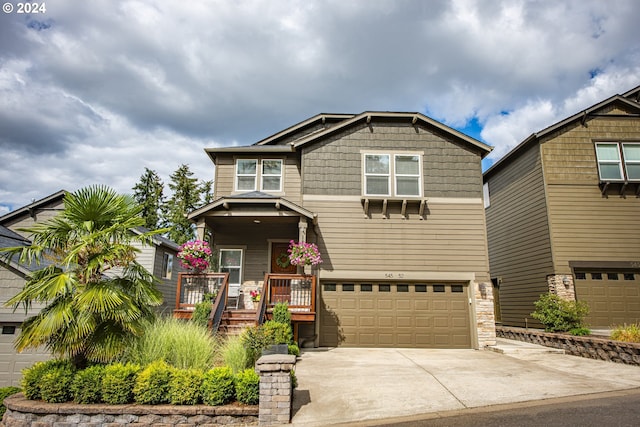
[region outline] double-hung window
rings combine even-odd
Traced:
[[[399,153],[393,154],[381,153],[364,153],[364,195],[369,196],[410,197],[419,197],[422,193],[421,155],[412,153]]]
[[[241,284],[242,276],[242,263],[243,249],[219,249],[219,261],[220,271],[224,273],[229,273],[229,284],[233,285],[237,285]]]
[[[235,171],[235,190],[240,192],[247,191],[257,191],[259,186],[260,191],[271,192],[282,192],[282,183],[283,159],[237,159]]]
[[[596,152],[600,181],[640,181],[640,143],[630,143],[605,142],[596,144]]]

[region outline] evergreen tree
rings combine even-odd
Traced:
[[[214,197],[213,192],[213,182],[214,181],[211,180],[207,181],[203,181],[201,184],[202,203],[201,206],[203,206],[213,202]]]
[[[176,243],[181,244],[186,242],[195,238],[195,226],[190,220],[186,218],[186,214],[196,209],[200,206],[201,189],[197,179],[192,177],[193,175],[188,165],[182,164],[170,177],[169,187],[172,191],[172,195],[166,206],[166,226],[171,228],[168,237]]]
[[[142,210],[141,214],[145,221],[144,227],[153,230],[159,228],[161,221],[161,209],[164,204],[164,200],[163,195],[164,185],[161,180],[156,171],[150,169],[145,167],[145,173],[140,177],[140,181],[133,187],[135,200],[142,206]]]

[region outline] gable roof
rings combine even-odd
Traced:
[[[640,102],[636,100],[640,99],[640,85],[622,95],[617,94],[610,97],[550,126],[532,134],[497,161],[488,169],[484,172],[483,177],[487,178],[498,170],[512,159],[516,158],[524,149],[534,143],[539,141],[544,137],[566,126],[579,121],[585,124],[589,118],[600,117],[620,117],[620,115],[614,114],[598,114],[598,112],[604,108],[614,104],[621,104],[636,112],[633,114],[626,114],[621,117],[640,117]]]
[[[32,243],[27,239],[4,226],[0,225],[0,249],[15,247],[26,247]],[[39,265],[34,262],[30,264],[23,263],[19,261],[19,254],[13,254],[8,260],[8,254],[4,253],[0,253],[0,262],[7,262],[14,268],[24,274],[38,270],[50,264],[46,259],[42,259]]]
[[[319,114],[249,146],[210,148],[204,150],[215,163],[217,153],[245,153],[249,154],[270,153],[286,153],[295,152],[299,148],[317,141],[322,138],[363,122],[369,124],[374,120],[386,120],[405,121],[415,126],[419,124],[428,126],[450,135],[462,143],[479,151],[482,158],[489,154],[493,148],[465,134],[447,126],[421,113],[413,112],[386,112],[366,111],[359,114]],[[288,143],[283,142],[288,138],[292,140]],[[293,138],[296,134],[303,134],[297,138]],[[321,128],[313,129],[321,125]]]
[[[27,214],[31,217],[37,211],[47,205],[57,201],[61,201],[68,192],[64,189],[43,198],[39,200],[33,202],[20,208],[10,212],[0,217],[0,224],[4,224],[8,221]]]

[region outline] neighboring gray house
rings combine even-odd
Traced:
[[[4,308],[4,303],[22,289],[29,274],[42,266],[25,266],[13,259],[7,264],[5,260],[0,259],[0,327],[2,331],[0,338],[0,386],[19,385],[21,369],[32,364],[36,360],[46,359],[50,356],[43,352],[26,352],[22,354],[16,354],[13,343],[22,322],[40,308],[36,306],[27,314],[19,309],[14,313],[12,308]],[[140,250],[136,259],[159,280],[158,289],[163,293],[164,303],[157,309],[161,314],[170,315],[175,304],[178,273],[182,270],[176,257],[180,247],[174,242],[160,236],[155,236],[153,246],[134,245]],[[49,196],[0,217],[0,248],[30,244],[29,236],[20,229],[52,218],[63,209],[66,191],[62,190]],[[137,233],[147,231],[141,227],[131,231]]]
[[[286,252],[290,239],[317,243],[324,261],[312,272],[320,281],[298,336],[319,346],[481,348],[496,341],[482,193],[481,160],[492,148],[420,113],[366,112],[359,114],[319,114],[250,146],[205,149],[215,166],[215,201],[188,215],[197,225],[200,239],[210,230],[222,272],[230,272],[230,284],[243,286],[245,295],[259,287],[272,275],[297,273],[288,265]],[[304,314],[294,311],[294,317]]]

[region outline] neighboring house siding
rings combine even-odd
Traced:
[[[26,228],[31,227],[37,223],[42,223],[51,219],[58,215],[64,208],[64,204],[62,200],[59,200],[39,207],[34,210],[34,217],[27,214],[19,216],[12,220],[8,220],[2,224],[13,231],[29,239],[29,233],[20,230],[20,228]]]
[[[544,184],[539,147],[536,143],[522,151],[519,156],[503,167],[500,173],[488,178],[490,205],[486,211],[491,277],[501,277],[500,298],[502,321],[510,325],[525,325],[525,318],[531,320],[530,314],[534,309],[533,302],[538,299],[539,295],[548,291],[546,276],[553,273],[553,268],[547,209],[544,193]]]
[[[549,206],[555,270],[556,274],[571,274],[569,261],[640,261],[640,228],[637,223],[640,216],[640,202],[633,193],[623,197],[615,193],[603,196],[598,185],[599,180],[594,145],[594,141],[608,140],[613,141],[640,141],[640,119],[630,119],[598,117],[588,121],[586,127],[578,124],[542,144],[543,163],[547,180],[547,195]],[[622,113],[616,109],[610,109],[611,113]]]
[[[409,215],[409,219],[402,218],[397,208],[389,209],[389,219],[384,219],[374,211],[371,218],[365,218],[361,200],[333,200],[329,198],[325,201],[306,201],[304,207],[318,213],[318,244],[323,257],[322,269],[331,271],[350,270],[362,270],[398,272],[409,271],[440,272],[475,272],[477,282],[488,281],[488,265],[484,216],[481,199],[470,199],[466,202],[441,200],[427,204],[428,210],[424,220],[419,219],[417,213]]]
[[[479,154],[459,145],[436,132],[421,126],[413,126],[407,123],[373,123],[370,129],[365,123],[345,130],[303,149],[302,164],[304,194],[319,195],[361,195],[362,179],[362,151],[370,150],[393,151],[423,151],[423,179],[424,197],[482,197],[481,180],[481,169],[479,159]]]
[[[300,171],[297,158],[291,155],[285,157],[280,153],[263,154],[257,153],[254,155],[239,155],[235,156],[229,155],[218,155],[216,166],[216,187],[215,198],[227,197],[237,193],[235,191],[235,158],[268,159],[285,159],[283,175],[283,193],[273,193],[295,203],[300,203],[301,184]],[[256,190],[260,192],[259,181]]]

